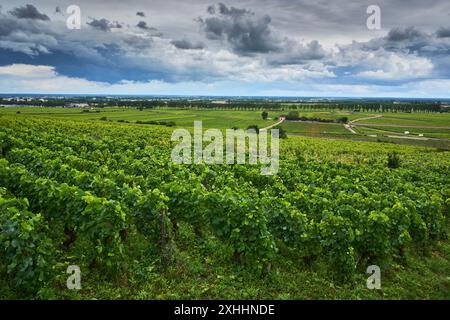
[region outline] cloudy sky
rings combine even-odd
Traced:
[[[85,1],[40,1],[2,0],[0,12],[0,93],[154,94],[315,96],[432,97],[450,98],[450,0],[379,0],[375,1],[355,0],[248,0],[219,2],[200,0],[179,1],[169,0]],[[81,29],[69,29],[65,24],[70,15],[66,10],[71,4],[77,4],[81,10]],[[369,5],[378,5],[381,10],[381,30],[372,30],[367,27]]]

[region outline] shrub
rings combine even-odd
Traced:
[[[290,111],[286,117],[287,120],[297,120],[299,119],[299,115],[298,111]]]
[[[339,117],[341,118],[337,118],[337,122],[340,123],[346,123],[348,122],[348,118],[346,117]]]
[[[399,155],[395,152],[392,152],[388,154],[387,166],[392,169],[397,168],[400,166],[400,159]]]
[[[136,124],[143,124],[158,125],[162,125],[170,127],[176,126],[176,123],[173,121],[142,121],[138,120],[137,122],[136,120]]]

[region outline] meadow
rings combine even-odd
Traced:
[[[365,120],[355,122],[354,129],[358,134],[354,134],[338,123],[302,122],[285,121],[282,126],[290,136],[304,136],[363,141],[386,142],[427,146],[439,148],[450,149],[450,113],[392,113],[388,112],[382,113],[339,111],[328,111],[320,109],[309,111],[300,111],[298,115],[308,117],[336,121],[344,116],[349,122],[361,119]],[[180,109],[163,107],[139,110],[135,108],[115,107],[86,109],[74,108],[9,107],[0,109],[0,115],[14,115],[18,117],[36,117],[50,119],[62,119],[82,121],[99,121],[129,123],[157,121],[172,122],[173,127],[184,128],[193,128],[194,121],[201,120],[204,128],[216,128],[220,129],[235,128],[247,129],[250,125],[255,125],[261,128],[268,127],[277,122],[279,117],[287,114],[289,110],[268,111],[269,115],[265,121],[261,116],[261,110],[244,111],[236,110]],[[433,139],[420,141],[407,138],[420,135]],[[387,136],[404,136],[405,130],[410,132],[406,139],[394,138]],[[148,126],[148,123],[140,125]]]
[[[192,128],[195,120],[201,120],[205,128],[217,128],[222,129],[236,127],[245,129],[250,125],[257,125],[261,127],[267,126],[273,123],[273,121],[267,120],[262,120],[260,112],[248,111],[234,111],[230,113],[229,111],[207,110],[173,110],[169,109],[147,110],[138,110],[134,108],[110,108],[91,110],[87,109],[71,108],[5,108],[0,113],[11,114],[17,114],[18,110],[21,114],[19,115],[53,119],[65,119],[87,121],[95,121],[106,117],[106,121],[127,121],[131,122],[142,121],[174,121],[177,127],[181,127]]]

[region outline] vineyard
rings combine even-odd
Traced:
[[[68,265],[80,265],[87,282],[91,276],[90,289],[79,293],[89,297],[103,297],[95,291],[105,283],[124,288],[131,287],[155,274],[168,279],[175,273],[184,272],[193,277],[201,277],[221,268],[233,280],[234,274],[251,273],[258,279],[274,279],[286,263],[306,269],[323,268],[333,283],[350,283],[370,265],[377,264],[384,270],[393,265],[406,265],[410,256],[431,254],[441,241],[448,239],[450,195],[450,152],[436,149],[389,144],[290,137],[280,143],[280,169],[276,176],[261,176],[259,167],[254,165],[174,165],[170,157],[173,144],[170,140],[172,129],[160,126],[144,126],[96,121],[77,121],[8,116],[0,117],[0,273],[3,295],[10,297],[65,297],[65,270]],[[395,166],[389,165],[388,159],[395,152],[400,160]],[[125,297],[159,298],[134,292]],[[156,287],[166,285],[153,279]],[[256,293],[247,297],[266,297]],[[124,297],[110,294],[106,298]]]

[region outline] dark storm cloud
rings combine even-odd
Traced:
[[[446,29],[441,28],[436,31],[428,33],[413,27],[409,27],[401,28],[395,27],[388,32],[386,36],[372,39],[365,42],[359,42],[355,41],[348,45],[339,47],[340,52],[337,56],[348,60],[352,70],[350,71],[355,73],[362,69],[376,68],[375,64],[377,57],[381,59],[385,58],[384,64],[393,63],[390,54],[395,54],[398,59],[397,65],[404,65],[409,58],[417,61],[422,58],[421,62],[427,61],[432,64],[432,73],[429,77],[450,78],[450,38],[446,37]],[[369,63],[360,58],[365,56],[370,57],[373,61]],[[403,77],[408,77],[404,72]]]
[[[266,53],[278,50],[278,46],[277,39],[272,36],[270,25],[271,21],[270,16],[266,15],[262,17],[257,17],[248,10],[229,7],[221,3],[214,7],[208,7],[207,11],[213,17],[201,18],[198,19],[208,39],[215,40],[223,40],[227,41],[235,52],[245,55],[257,53]]]
[[[402,15],[401,7],[406,5],[404,1],[379,1],[382,11],[382,32],[368,31],[365,24],[367,4],[352,1],[260,0],[245,0],[245,6],[234,0],[209,6],[200,0],[187,3],[178,2],[175,11],[172,0],[155,0],[147,7],[143,2],[133,8],[127,4],[111,6],[105,14],[94,5],[91,12],[88,0],[80,0],[80,5],[95,17],[107,17],[111,19],[128,19],[121,23],[99,18],[91,18],[81,31],[66,31],[64,17],[52,16],[53,21],[41,17],[54,13],[55,4],[49,2],[46,7],[35,8],[38,15],[23,14],[16,9],[0,15],[0,65],[18,63],[53,66],[58,74],[101,82],[117,83],[123,80],[136,81],[160,80],[169,82],[214,79],[230,81],[248,79],[245,74],[255,74],[254,79],[268,81],[274,79],[299,79],[305,74],[337,74],[336,83],[355,83],[351,76],[365,71],[375,73],[380,70],[389,75],[399,73],[408,74],[408,58],[418,64],[428,61],[433,65],[433,75],[450,78],[450,28],[437,28],[445,23],[422,19],[421,15],[440,14],[450,2],[432,0],[426,4],[417,0]],[[146,22],[144,11],[153,12],[151,21]],[[431,24],[432,28],[422,28],[423,21]],[[204,15],[195,24],[191,21],[200,15]],[[397,27],[403,24],[416,26],[412,28]],[[391,65],[396,63],[400,65],[397,72]],[[17,6],[10,0],[12,4],[8,10]],[[164,37],[157,31],[164,30]],[[63,6],[60,15],[65,15]],[[364,35],[359,39],[355,34]],[[395,13],[397,21],[391,17]],[[333,47],[336,42],[342,45]]]
[[[322,46],[317,40],[313,40],[310,42],[305,44],[301,44],[291,40],[285,40],[283,50],[278,53],[273,55],[268,58],[268,62],[273,65],[285,65],[304,64],[316,60],[322,60],[328,57],[329,53],[326,52]]]
[[[204,44],[199,42],[195,43],[193,43],[187,40],[183,39],[184,40],[172,40],[171,43],[172,44],[177,48],[179,49],[190,50],[203,49],[205,48]]]
[[[127,33],[121,32],[104,32],[114,28],[124,28],[119,22],[111,22],[105,19],[93,19],[91,28],[87,28],[80,32],[67,32],[64,22],[31,19],[20,19],[13,15],[0,13],[0,65],[16,63],[53,66],[58,74],[78,78],[109,83],[117,83],[124,79],[135,81],[146,81],[150,79],[156,79],[168,81],[173,78],[162,62],[156,63],[149,58],[145,61],[137,62],[135,56],[149,50],[152,46],[152,34],[137,35],[132,32]]]
[[[412,40],[423,37],[424,35],[423,33],[413,27],[409,27],[405,28],[395,28],[390,30],[386,38],[389,41],[395,42],[399,41]]]
[[[421,56],[430,57],[444,53],[449,52],[450,48],[450,42],[445,38],[447,29],[441,28],[435,32],[427,33],[412,27],[400,28],[396,27],[396,28],[391,29],[385,37],[375,38],[366,42],[355,42],[354,46],[359,47],[367,51],[376,51],[381,48],[388,51],[415,54]]]
[[[149,34],[154,37],[161,37],[164,35],[160,32],[159,32],[157,28],[152,27],[148,26],[146,22],[144,21],[139,21],[136,27],[142,30],[149,31]]]
[[[250,11],[246,9],[240,9],[233,7],[228,7],[224,4],[222,3],[218,3],[219,13],[223,15],[227,15],[233,17],[241,17],[248,14],[251,15],[253,15],[254,14]]]
[[[211,14],[215,14],[216,13],[215,6],[213,5],[211,5],[207,7],[207,13]]]
[[[44,14],[39,12],[35,6],[28,4],[27,5],[20,7],[15,8],[9,12],[12,15],[20,19],[26,19],[45,20],[51,20],[48,16]]]
[[[148,30],[149,28],[146,22],[144,21],[139,21],[137,25],[136,25],[138,28]]]
[[[450,38],[450,28],[446,28],[442,27],[441,28],[437,30],[436,34],[438,38]]]
[[[304,45],[303,50],[300,50],[301,55],[302,59],[309,60],[318,60],[324,58],[326,54],[323,48],[317,40],[313,40],[305,46]]]
[[[122,28],[122,26],[119,22],[115,21],[116,22],[111,22],[108,20],[104,18],[100,19],[92,19],[92,21],[88,22],[87,23],[87,24],[96,29],[103,31],[111,31],[112,28]]]
[[[259,16],[254,13],[251,10],[244,8],[229,7],[221,3],[207,7],[207,12],[213,16],[205,18],[198,18],[208,39],[226,41],[231,47],[233,51],[243,56],[259,54],[266,54],[266,60],[269,64],[274,66],[281,65],[287,65],[304,64],[314,60],[322,60],[328,55],[318,40],[313,40],[308,43],[300,43],[294,39],[274,33],[271,26],[271,17],[267,15]]]
[[[23,52],[31,56],[48,52],[48,47],[56,45],[57,41],[54,36],[54,32],[47,26],[50,24],[50,20],[28,19],[17,18],[10,14],[0,14],[0,47],[15,52]]]
[[[110,31],[110,22],[106,19],[103,18],[98,20],[96,19],[91,20],[93,21],[87,22],[87,24],[93,27],[94,28],[104,31]]]

